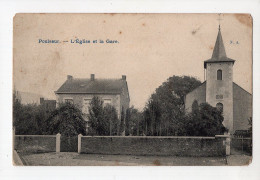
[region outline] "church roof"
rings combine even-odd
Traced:
[[[204,62],[204,68],[206,68],[206,63],[227,62],[233,62],[233,63],[236,61],[227,57],[223,41],[221,33],[220,26],[219,29],[216,41],[212,55],[211,59],[209,59],[205,61]]]

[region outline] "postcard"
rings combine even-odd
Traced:
[[[252,57],[253,21],[250,14],[145,14],[139,13],[115,14],[17,13],[13,20],[13,164],[19,166],[235,166],[243,166],[251,163],[253,146],[252,139]]]

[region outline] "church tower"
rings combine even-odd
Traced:
[[[228,58],[226,54],[225,49],[222,38],[220,26],[219,27],[218,33],[213,53],[211,59],[204,61],[204,69],[206,69],[206,102],[210,104],[211,106],[216,107],[222,110],[224,119],[223,125],[232,133],[233,131],[233,67],[235,60]]]

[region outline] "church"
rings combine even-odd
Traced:
[[[205,102],[209,104],[222,110],[224,119],[223,124],[228,130],[229,133],[233,134],[237,131],[244,130],[248,130],[249,126],[248,120],[252,115],[252,95],[237,84],[233,80],[233,67],[235,64],[235,60],[227,57],[221,33],[220,25],[219,27],[218,34],[212,56],[210,59],[204,61],[204,69],[206,72],[206,80],[198,87],[186,95],[185,100],[185,112],[191,112],[193,102],[196,100],[200,104]]]

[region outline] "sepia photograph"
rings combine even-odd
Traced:
[[[13,19],[13,120],[12,124],[13,144],[13,166],[20,166],[248,166],[253,161],[252,152],[254,147],[252,139],[253,115],[253,20],[251,14],[225,13],[185,13],[92,13],[17,13]]]

